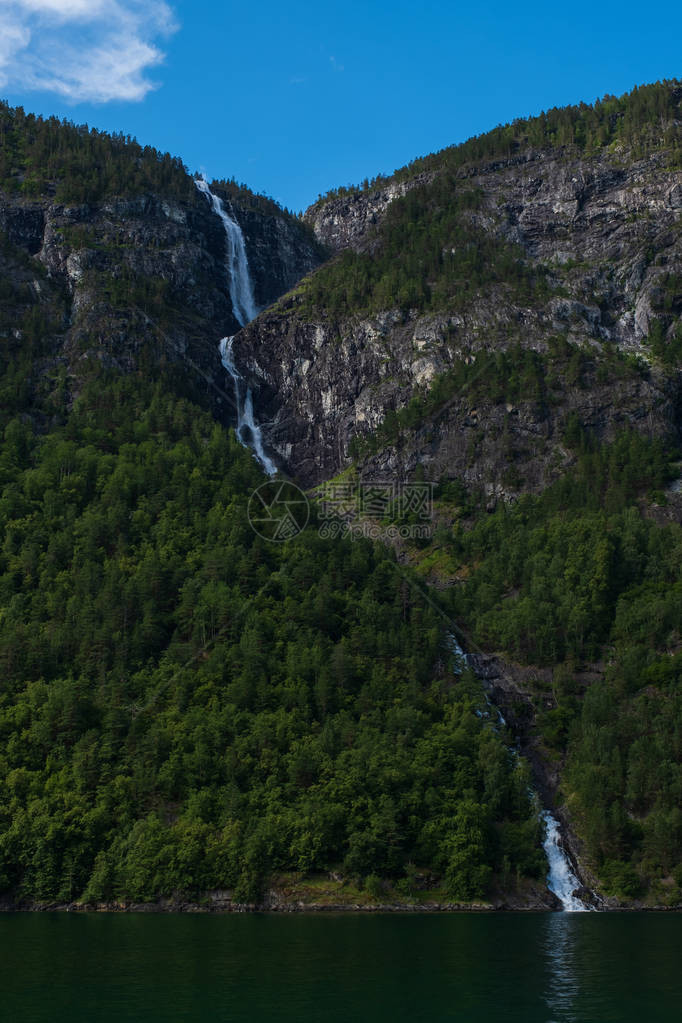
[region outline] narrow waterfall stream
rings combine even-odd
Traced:
[[[593,906],[587,905],[573,893],[582,886],[574,871],[569,858],[564,848],[559,823],[549,809],[543,809],[539,815],[545,827],[545,837],[543,841],[543,847],[548,863],[547,886],[552,893],[556,895],[562,905],[563,910],[569,912],[581,912],[593,910]],[[470,664],[468,656],[452,633],[447,634],[447,644],[454,660],[453,672],[460,675],[465,667]],[[487,705],[497,717],[497,724],[490,722],[491,726],[497,731],[499,726],[506,726],[506,721],[499,709],[490,699],[484,688],[484,696]],[[511,751],[515,756],[519,755],[518,748]],[[480,717],[482,712],[475,711]]]
[[[268,475],[274,475],[278,469],[264,451],[260,429],[255,422],[251,389],[246,386],[244,402],[242,403],[240,382],[244,383],[234,363],[232,352],[233,337],[225,337],[220,341],[219,346],[222,364],[233,380],[237,415],[237,426],[236,431],[239,441],[251,449]]]
[[[240,325],[244,326],[258,315],[242,230],[238,223],[228,214],[220,197],[211,192],[207,181],[203,178],[196,178],[195,184],[199,191],[207,197],[215,213],[220,217],[226,236],[226,263],[230,296],[235,317]],[[239,440],[246,447],[250,448],[266,473],[274,476],[278,468],[265,452],[261,430],[254,418],[252,391],[237,371],[232,352],[233,335],[219,340],[219,348],[222,364],[233,381],[237,418],[236,434]],[[242,402],[242,389],[245,397]]]

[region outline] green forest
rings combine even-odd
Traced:
[[[108,196],[131,196],[150,191],[160,191],[177,199],[187,199],[193,196],[192,180],[181,160],[148,146],[142,146],[129,136],[113,135],[53,117],[42,118],[0,102],[0,188],[7,191],[19,191],[28,196],[37,196],[53,190],[57,201],[71,203],[96,202]]]
[[[478,647],[502,651],[513,663],[552,668],[552,684],[542,681],[539,670],[534,685],[536,728],[550,759],[565,758],[562,792],[606,892],[628,898],[652,890],[661,901],[679,901],[682,893],[682,529],[678,523],[659,524],[646,513],[650,501],[665,504],[664,489],[671,475],[670,451],[633,433],[623,433],[613,445],[599,445],[583,434],[577,443],[575,469],[539,496],[527,496],[478,519],[470,530],[455,526],[445,546],[450,559],[466,569],[464,582],[450,590],[450,609]],[[599,680],[589,673],[597,667]]]
[[[324,314],[336,319],[398,307],[405,312],[412,310],[460,310],[485,288],[501,287],[504,293],[522,301],[538,301],[549,293],[545,275],[528,267],[521,249],[489,233],[482,232],[474,216],[483,199],[479,190],[463,189],[453,174],[446,170],[432,182],[415,187],[391,203],[377,231],[378,243],[368,253],[348,249],[301,284],[302,312],[312,318]]]
[[[6,423],[1,461],[0,650],[0,878],[3,889],[40,900],[154,899],[161,895],[231,886],[242,901],[257,899],[273,872],[339,869],[360,880],[378,875],[406,884],[416,868],[431,870],[450,897],[464,900],[484,896],[494,875],[540,877],[544,868],[527,767],[476,711],[484,704],[480,687],[446,653],[443,620],[398,571],[391,552],[363,541],[322,541],[314,527],[281,546],[260,540],[248,525],[245,502],[262,477],[251,455],[205,413],[163,388],[120,377],[92,381],[60,427],[41,437],[19,416]]]

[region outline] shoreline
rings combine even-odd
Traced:
[[[261,903],[237,903],[230,900],[209,900],[195,901],[169,898],[151,902],[39,902],[31,900],[0,900],[0,914],[31,913],[49,913],[169,914],[213,915],[256,914],[270,915],[301,914],[317,915],[324,914],[455,914],[459,913],[494,914],[525,913],[567,913],[559,907],[528,902],[477,902],[469,903],[447,902],[421,902],[405,903],[389,902],[363,903],[353,902],[326,903],[316,902],[272,901],[268,899]],[[613,904],[603,906],[598,913],[682,913],[682,906]]]

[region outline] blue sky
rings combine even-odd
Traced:
[[[409,160],[491,128],[498,123],[553,106],[625,91],[637,84],[681,75],[682,4],[664,0],[651,8],[628,2],[587,3],[576,0],[557,9],[547,2],[471,4],[426,0],[418,6],[399,0],[348,0],[220,3],[185,0],[0,0],[0,96],[37,113],[54,114],[109,130],[121,131],[182,157],[191,170],[202,169],[210,177],[235,177],[297,211],[329,188],[393,170]]]

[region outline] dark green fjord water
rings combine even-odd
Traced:
[[[682,1020],[682,916],[649,914],[560,914],[321,916],[234,916],[51,914],[0,915],[0,1019],[20,1023],[68,1021],[266,1021],[440,1021],[544,1023],[570,1021],[577,1023],[653,1023]]]

